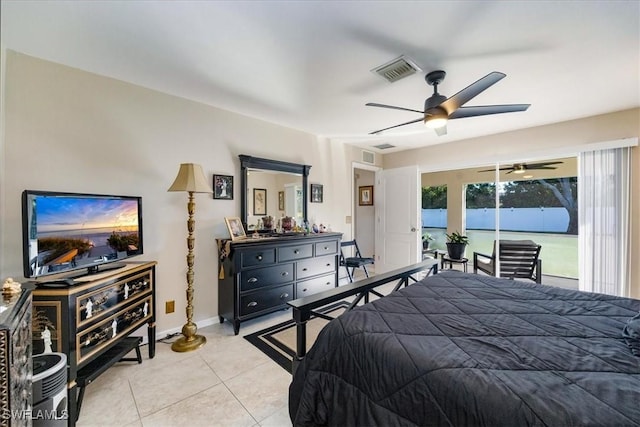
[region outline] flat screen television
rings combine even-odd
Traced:
[[[70,272],[74,272],[60,277],[71,279],[109,269],[120,268],[123,264],[117,262],[143,253],[142,216],[142,204],[141,197],[71,193],[25,190],[22,195],[23,265],[25,278],[34,278]]]

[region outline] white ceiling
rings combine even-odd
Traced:
[[[1,42],[3,47],[311,133],[334,138],[363,147],[387,143],[398,146],[385,152],[424,146],[622,110],[640,106],[640,1],[184,1],[2,1]],[[438,137],[419,122],[376,137],[367,133],[420,117],[415,113],[364,106],[369,101],[422,110],[425,99],[432,94],[432,88],[425,83],[424,74],[439,68],[448,73],[438,92],[450,96],[492,71],[502,71],[508,76],[465,105],[532,103],[526,112],[452,120],[448,126],[448,136]],[[401,55],[409,57],[424,71],[391,84],[369,71]]]

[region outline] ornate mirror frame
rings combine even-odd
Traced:
[[[252,169],[258,169],[296,174],[301,175],[302,179],[303,218],[306,221],[308,217],[307,215],[308,207],[308,177],[311,166],[307,165],[293,163],[244,155],[239,155],[241,170],[241,194],[240,198],[241,204],[241,219],[245,228],[248,229],[248,193],[248,172]]]

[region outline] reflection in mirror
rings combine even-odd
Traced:
[[[281,217],[285,216],[289,216],[295,219],[297,224],[301,224],[303,220],[302,197],[302,176],[297,174],[256,169],[248,169],[247,174],[247,195],[248,199],[247,220],[247,225],[249,230],[253,230],[258,226],[259,222],[264,224],[263,217],[270,216],[274,218],[274,226]],[[256,207],[254,197],[254,189],[266,189],[266,196],[265,211],[256,212]],[[284,198],[284,209],[280,209],[279,192],[283,192]]]
[[[311,166],[254,157],[240,154],[241,170],[241,217],[246,230],[266,231],[276,227],[279,220],[286,216],[293,218],[299,226],[307,219],[307,197],[308,177]],[[257,213],[254,195],[266,196],[264,201],[260,201]],[[268,216],[274,218],[270,228],[268,225]],[[253,192],[255,188],[263,191]],[[265,218],[267,222],[267,227],[265,227]]]

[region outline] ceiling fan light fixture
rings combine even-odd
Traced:
[[[448,119],[447,113],[442,110],[438,108],[439,109],[435,109],[424,116],[426,116],[424,122],[427,128],[434,129],[440,128],[446,126]]]

